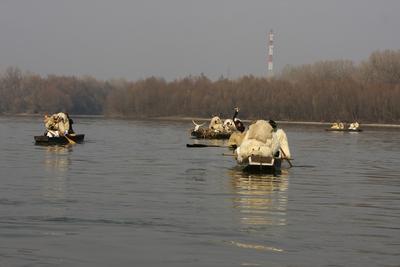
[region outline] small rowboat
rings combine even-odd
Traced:
[[[84,134],[79,134],[75,135],[67,135],[68,139],[66,137],[62,136],[56,137],[50,137],[42,135],[43,136],[34,136],[35,144],[40,145],[65,145],[69,143],[70,143],[69,139],[77,143],[82,143],[84,140]]]
[[[216,132],[209,129],[205,129],[201,128],[196,131],[195,130],[191,130],[191,135],[193,138],[200,139],[229,139],[231,135],[231,133],[229,132]]]
[[[328,128],[324,130],[327,131],[342,132],[360,132],[364,130],[358,128],[356,129],[338,129],[332,128]]]
[[[240,165],[244,166],[243,171],[247,172],[256,173],[260,172],[265,173],[270,173],[277,174],[281,173],[281,169],[282,159],[281,157],[272,157],[254,156],[255,155],[248,157],[248,159]]]

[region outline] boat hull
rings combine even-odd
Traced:
[[[241,164],[243,166],[243,170],[244,172],[255,173],[263,173],[280,174],[281,172],[282,158],[278,157],[273,157],[275,158],[269,157],[249,157],[249,158],[245,163]]]
[[[200,129],[196,131],[192,130],[191,132],[191,136],[194,138],[199,139],[229,139],[231,135],[231,133],[225,133],[215,132],[208,130]]]
[[[338,129],[329,128],[325,129],[326,131],[341,132],[360,132],[364,130],[360,129]]]
[[[40,145],[64,145],[69,144],[69,141],[66,137],[62,136],[58,137],[38,136],[34,136],[35,144]],[[68,135],[68,138],[77,143],[82,143],[84,140],[84,134],[78,134],[76,135]]]

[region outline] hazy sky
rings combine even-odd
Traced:
[[[222,75],[234,78],[249,74],[261,76],[266,74],[267,34],[271,28],[276,32],[274,63],[277,71],[287,64],[296,65],[334,59],[350,59],[356,62],[368,58],[371,52],[377,50],[400,48],[400,0],[394,0],[235,0],[37,0],[0,0],[0,70],[12,66],[43,75],[51,74],[68,75],[90,75],[100,79],[123,78],[134,80],[151,76],[163,77],[169,80],[202,73],[214,80]]]

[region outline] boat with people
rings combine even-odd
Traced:
[[[360,129],[335,129],[334,129],[329,128],[325,129],[325,131],[340,132],[361,132],[364,130]]]
[[[197,130],[196,131],[192,129],[191,131],[191,135],[193,138],[200,139],[230,139],[228,138],[232,135],[231,134],[230,132],[221,132],[215,131],[208,129],[201,128]]]
[[[245,128],[241,120],[237,118],[238,113],[240,108],[235,107],[234,109],[235,113],[232,119],[225,119],[223,122],[219,116],[213,116],[209,124],[208,128],[204,128],[205,123],[199,124],[192,120],[195,127],[190,130],[191,137],[199,139],[229,139],[233,132],[244,132]]]
[[[69,134],[67,135],[55,137],[51,137],[44,135],[38,136],[34,136],[35,143],[39,145],[62,145],[71,144],[72,142],[77,143],[82,143],[84,140],[85,135],[83,134]]]
[[[347,126],[347,124],[340,122],[334,122],[330,128],[326,128],[325,131],[344,132],[359,132],[364,131],[360,128],[360,124],[358,122],[354,122]]]
[[[279,128],[276,122],[272,120],[258,120],[253,122],[246,131],[242,122],[237,117],[239,109],[235,108],[235,113],[233,119],[227,120],[223,123],[217,115],[213,117],[207,129],[201,127],[206,123],[198,124],[193,121],[195,128],[191,130],[191,135],[200,138],[208,139],[229,138],[227,146],[200,144],[187,144],[187,147],[226,147],[235,151],[227,156],[233,156],[237,162],[238,166],[246,172],[258,172],[278,174],[281,173],[282,163],[285,159],[292,168],[290,151],[286,134],[283,129]],[[225,133],[225,137],[221,135]]]
[[[199,124],[197,123],[193,120],[192,121],[195,127],[190,130],[192,138],[203,139],[229,139],[232,133],[235,129],[232,127],[233,123],[231,120],[225,120],[223,123],[219,116],[213,116],[209,124],[208,128],[201,127],[206,123]]]
[[[35,144],[40,145],[64,145],[68,144],[83,143],[85,135],[83,134],[76,134],[72,128],[73,120],[69,117],[68,113],[60,112],[50,115],[45,114],[43,122],[46,130],[43,135],[38,136],[34,136]]]
[[[250,125],[248,130],[241,141],[237,145],[234,155],[238,165],[243,167],[243,171],[248,172],[265,172],[277,174],[280,174],[282,169],[282,161],[287,160],[290,166],[292,166],[290,159],[291,155],[286,134],[283,130],[277,127],[277,123],[272,120],[268,121],[262,120],[257,120],[256,122]]]

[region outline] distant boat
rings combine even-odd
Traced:
[[[67,140],[69,139],[76,143],[82,143],[84,140],[84,134],[79,134],[75,135],[67,135],[68,139],[64,136],[54,137],[49,137],[44,135],[40,136],[34,136],[35,144],[40,145],[65,145],[70,143],[71,141]]]
[[[191,130],[191,135],[193,138],[200,139],[229,139],[232,133],[230,132],[216,132],[212,130],[208,129],[200,128],[196,130],[194,129]]]
[[[329,131],[342,132],[359,132],[363,131],[363,130],[359,128],[355,129],[342,129],[330,128],[326,128],[325,131]]]

